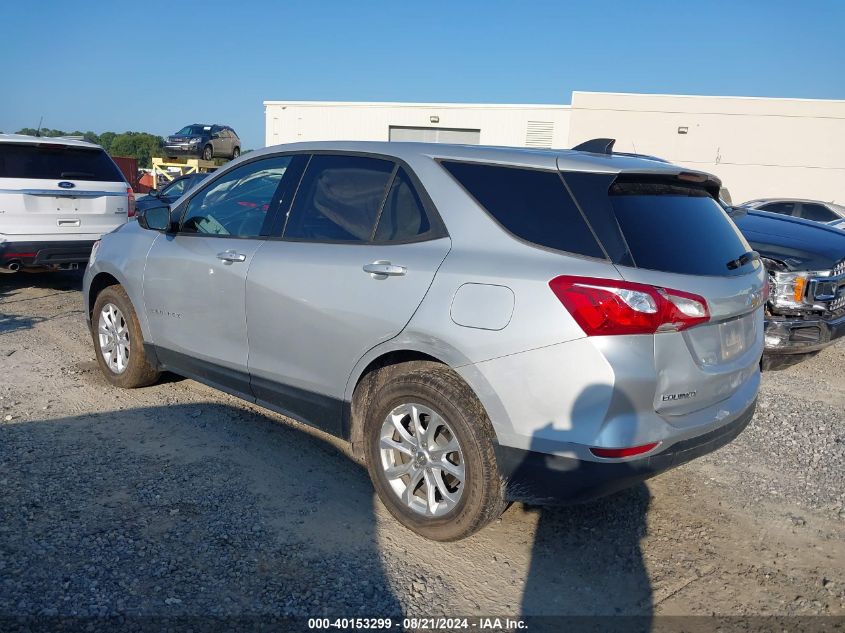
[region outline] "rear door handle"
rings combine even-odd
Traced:
[[[379,260],[363,266],[363,271],[370,274],[377,279],[383,279],[389,276],[402,276],[406,274],[407,269],[403,266],[394,265],[389,261]]]
[[[230,249],[225,251],[224,251],[217,254],[217,258],[221,260],[225,263],[231,264],[237,262],[244,262],[246,258],[245,254],[238,253],[235,251]]]
[[[81,223],[80,219],[65,219],[61,218],[57,220],[57,226],[62,227],[80,227]]]

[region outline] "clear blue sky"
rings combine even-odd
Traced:
[[[845,99],[845,0],[742,0],[691,2],[680,0],[464,1],[417,0],[367,1],[140,0],[42,1],[4,2],[0,10],[0,68],[2,72],[0,131],[36,126],[41,115],[47,128],[111,131],[140,130],[165,135],[192,121],[230,123],[242,136],[246,148],[264,145],[263,100],[348,100],[569,103],[572,90],[795,97]]]

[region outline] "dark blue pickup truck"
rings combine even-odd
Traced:
[[[764,368],[771,369],[791,365],[831,344],[838,338],[845,336],[845,231],[798,218],[738,207],[725,207],[754,250],[760,254],[770,276],[770,296],[766,311]]]

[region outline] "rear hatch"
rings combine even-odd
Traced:
[[[42,143],[0,143],[0,233],[14,239],[29,240],[96,239],[127,221],[129,206],[128,186],[117,166],[101,148],[67,144],[46,140]]]
[[[692,173],[686,181],[672,175],[602,174],[563,174],[621,275],[627,281],[695,295],[706,305],[710,320],[681,331],[658,331],[654,336],[654,355],[657,381],[653,407],[672,423],[672,418],[711,406],[732,396],[757,372],[763,348],[763,307],[765,275],[762,265],[740,232],[714,198],[719,188]]]

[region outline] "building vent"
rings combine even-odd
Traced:
[[[554,129],[554,122],[538,121],[528,121],[525,145],[528,147],[547,148],[551,149]]]

